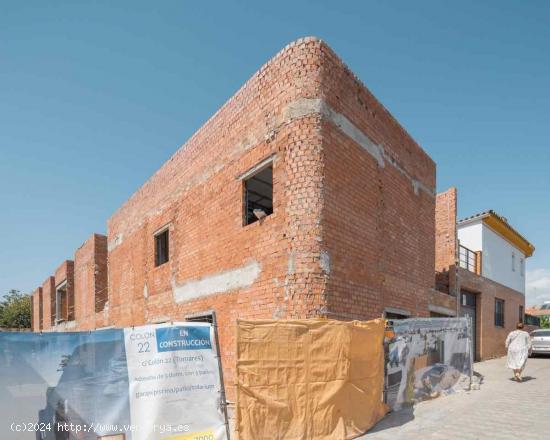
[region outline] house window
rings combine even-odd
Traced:
[[[519,307],[519,322],[523,323],[524,321],[524,308],[521,304]]]
[[[269,164],[262,168],[254,174],[248,177],[244,181],[244,225],[248,225],[269,216],[273,213],[273,165],[271,160]]]
[[[516,269],[515,266],[515,259],[516,257],[514,252],[512,252],[512,270],[514,273]]]
[[[504,327],[504,307],[505,301],[500,299],[495,298],[495,314],[494,316],[495,326],[502,327]]]
[[[169,261],[169,230],[165,229],[155,235],[155,266],[159,266]]]
[[[524,258],[520,258],[520,272],[521,276],[524,276],[525,274],[525,262]]]

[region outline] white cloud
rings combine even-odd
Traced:
[[[528,305],[539,305],[546,301],[550,301],[550,269],[541,269],[543,268],[527,271],[526,282],[526,301]]]

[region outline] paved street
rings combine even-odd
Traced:
[[[366,435],[360,438],[367,440],[412,439],[424,438],[429,439],[545,439],[550,437],[550,357],[529,359],[524,375],[526,381],[520,384],[510,380],[510,370],[505,368],[505,358],[497,359],[475,364],[475,370],[484,376],[480,390],[460,393],[421,403],[410,409],[391,414],[378,424]]]

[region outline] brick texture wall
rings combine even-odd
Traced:
[[[38,287],[32,294],[32,331],[38,332],[42,329],[41,316],[40,316],[42,308],[42,288]]]
[[[484,360],[506,355],[505,341],[508,333],[516,329],[516,326],[519,320],[519,305],[523,306],[525,311],[525,299],[524,295],[510,288],[461,268],[460,267],[459,273],[462,290],[477,293],[477,314],[476,318],[477,332],[477,359]],[[495,326],[494,316],[495,308],[495,298],[501,299],[505,301],[505,306],[504,327]]]
[[[456,283],[455,279],[456,255],[458,245],[457,230],[457,192],[456,188],[452,188],[442,193],[437,194],[436,200],[435,221],[435,265],[436,287],[438,290],[456,295],[456,291],[452,289]]]
[[[326,292],[328,310],[332,317],[374,318],[382,316],[386,307],[399,308],[414,316],[427,316],[428,292],[434,285],[433,265],[435,244],[434,219],[435,164],[369,91],[327,46],[322,46],[322,96],[329,109],[322,121],[322,131],[324,178],[323,183],[322,242],[330,268]]]
[[[428,302],[429,300],[429,309],[431,313],[435,313],[439,315],[452,316],[457,316],[457,297],[453,295],[439,291],[435,289],[431,289],[429,293]]]
[[[62,318],[67,321],[73,321],[75,318],[75,308],[74,285],[74,262],[70,260],[66,260],[57,268],[54,275],[56,288],[66,281],[66,294],[61,299],[61,304],[60,309]],[[55,306],[54,308],[54,314],[55,312]]]
[[[107,237],[99,234],[93,234],[75,253],[75,289],[76,317],[77,325],[80,330],[88,330],[102,327],[107,325],[107,320],[104,311],[105,304],[108,296],[107,283]]]
[[[43,305],[42,309],[43,313],[43,330],[48,330],[52,328],[55,324],[55,279],[53,276],[49,276],[42,284],[42,301]]]

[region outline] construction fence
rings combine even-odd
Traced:
[[[184,440],[219,440],[228,438],[223,393],[214,330],[209,323],[178,323],[73,333],[0,333],[0,439],[19,440],[31,439],[54,440],[78,439],[83,440],[154,440],[161,439]]]
[[[237,415],[236,428],[239,439],[342,439],[353,438],[366,431],[386,414],[387,408],[382,399],[384,384],[384,351],[383,344],[385,328],[383,320],[363,322],[347,322],[319,319],[314,320],[238,321],[237,350]]]
[[[352,439],[366,432],[390,410],[397,410],[402,406],[459,390],[469,388],[472,369],[470,324],[467,318],[420,318],[387,322],[380,319],[366,322],[354,321],[348,322],[322,319],[308,320],[238,321],[237,350],[237,405],[236,430],[239,439]]]
[[[230,437],[215,325],[197,322],[181,322],[128,328],[69,333],[0,333],[0,431],[2,439],[85,440],[222,440]],[[325,319],[250,321],[237,321],[236,368],[237,395],[235,429],[239,440],[352,439],[370,430],[389,410],[468,387],[472,373],[471,326],[467,318],[421,318],[389,322],[381,319],[369,321],[342,321]]]

